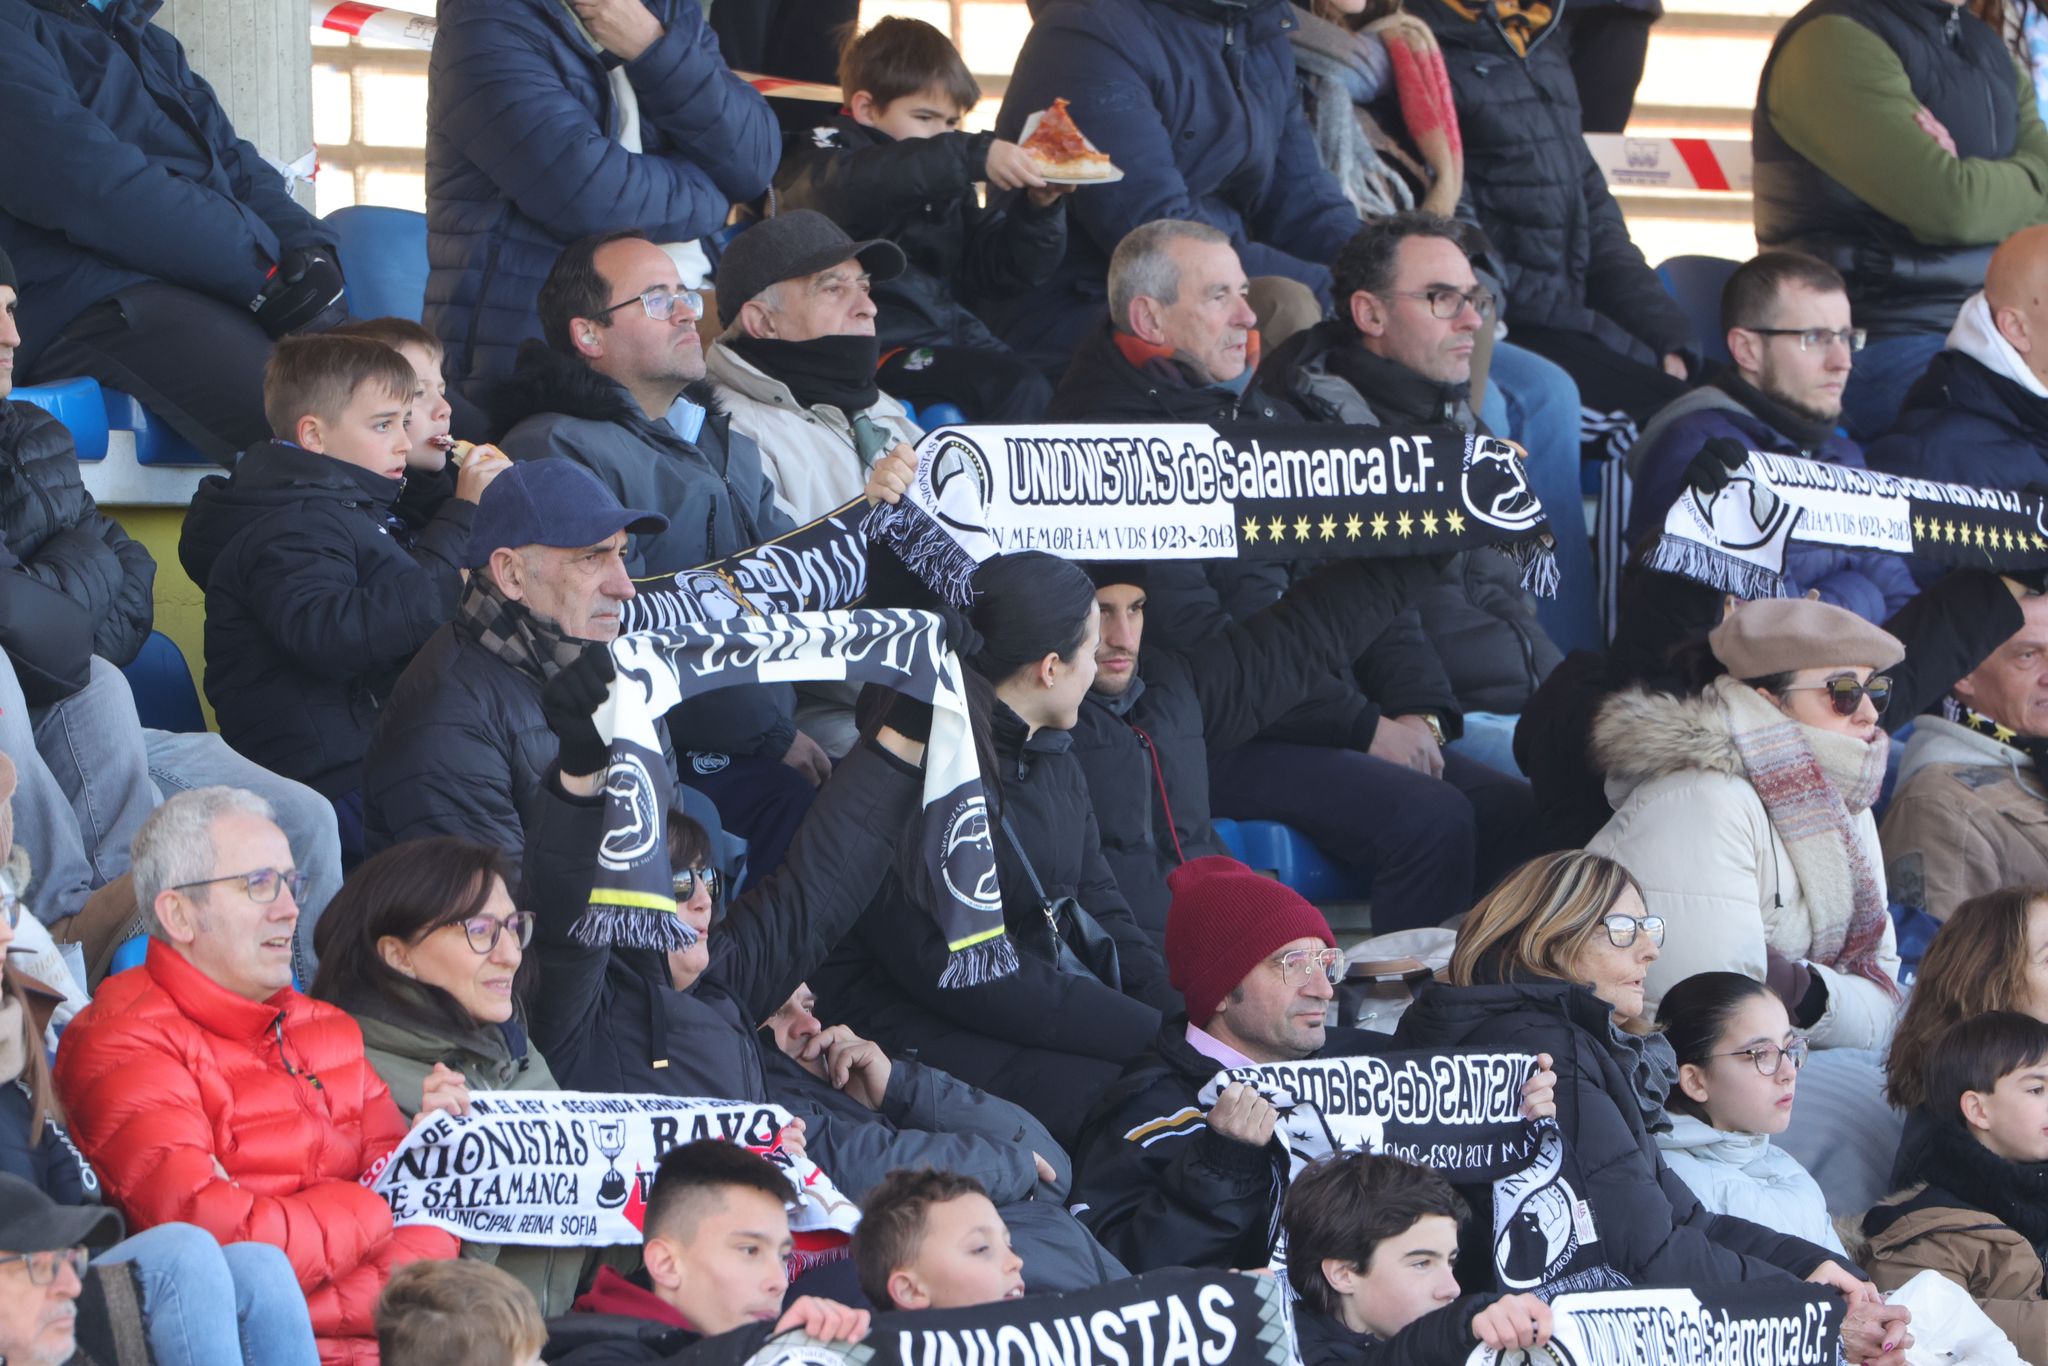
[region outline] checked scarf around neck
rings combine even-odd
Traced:
[[[567,636],[554,623],[534,613],[523,604],[504,597],[487,572],[473,572],[457,612],[457,619],[487,652],[543,683],[577,659],[588,642]]]
[[[1889,748],[1881,741],[1873,743],[1792,721],[1745,683],[1724,676],[1711,686],[1728,720],[1730,734],[1744,769],[1793,865],[1810,919],[1810,959],[1870,979],[1896,999],[1900,990],[1877,960],[1888,915],[1885,894],[1857,832],[1854,816],[1870,809],[1880,790]]]

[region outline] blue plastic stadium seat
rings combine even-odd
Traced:
[[[190,668],[176,643],[161,632],[153,631],[135,660],[122,669],[133,694],[139,719],[144,728],[172,732],[204,732],[207,728]]]
[[[928,405],[922,411],[922,416],[916,420],[921,428],[929,430],[944,426],[964,424],[967,420],[965,414],[957,405],[947,402],[941,402]]]
[[[339,263],[346,281],[346,302],[351,316],[360,319],[393,316],[418,321],[422,315],[428,271],[426,218],[422,213],[384,206],[358,205],[338,209],[323,219],[336,235]]]
[[[40,385],[15,387],[9,397],[40,407],[51,414],[71,432],[80,461],[102,461],[107,454],[109,429],[108,415],[98,382],[90,378],[80,377]]]
[[[1682,254],[1668,259],[1657,267],[1657,273],[1665,288],[1680,305],[1692,324],[1706,360],[1726,363],[1731,359],[1726,344],[1725,332],[1720,323],[1721,294],[1728,280],[1741,263],[1723,258]]]
[[[146,959],[148,935],[138,934],[120,944],[115,950],[107,970],[108,976],[142,965]]]
[[[1312,902],[1360,901],[1368,897],[1372,879],[1327,858],[1310,840],[1290,827],[1274,821],[1236,821],[1224,819],[1212,822],[1220,838],[1239,860],[1255,870],[1271,871],[1278,880]]]
[[[214,462],[210,461],[162,419],[143,407],[139,400],[121,391],[102,388],[107,426],[114,430],[130,431],[133,435],[137,462],[144,465],[163,466],[214,466]]]

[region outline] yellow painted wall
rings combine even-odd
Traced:
[[[203,666],[204,592],[190,580],[180,565],[177,550],[185,509],[178,507],[140,507],[106,506],[101,509],[115,518],[130,536],[145,546],[156,561],[155,598],[155,627],[177,643],[194,675],[195,689]],[[210,727],[215,723],[202,689],[199,696]]]

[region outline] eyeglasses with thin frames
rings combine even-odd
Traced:
[[[1763,1044],[1747,1049],[1707,1055],[1711,1057],[1747,1057],[1760,1073],[1767,1077],[1774,1076],[1780,1071],[1781,1059],[1790,1058],[1795,1072],[1802,1068],[1810,1052],[1810,1045],[1805,1038],[1795,1038],[1789,1045]]]
[[[309,875],[301,871],[264,868],[247,872],[221,876],[173,885],[172,891],[230,882],[241,882],[249,899],[259,905],[274,902],[281,888],[288,888],[295,903],[302,899]]]
[[[0,1256],[0,1267],[16,1262],[25,1263],[30,1283],[37,1286],[48,1286],[56,1280],[60,1266],[69,1265],[75,1275],[82,1279],[90,1260],[89,1252],[81,1246],[62,1250]]]
[[[1284,982],[1292,985],[1305,983],[1318,973],[1333,986],[1342,980],[1346,967],[1342,950],[1333,946],[1312,950],[1300,949],[1266,960],[1279,968]]]
[[[1882,717],[1888,706],[1893,681],[1886,675],[1876,675],[1862,682],[1848,676],[1837,677],[1820,684],[1791,685],[1781,688],[1780,692],[1803,691],[1821,691],[1826,693],[1834,711],[1842,717],[1854,716],[1865,696],[1869,699],[1877,715]]]
[[[1823,349],[1840,340],[1852,354],[1863,350],[1867,340],[1867,329],[1853,327],[1841,329],[1816,328],[1800,329],[1743,327],[1738,329],[1767,337],[1787,336],[1798,338],[1800,350],[1809,352]]]
[[[487,955],[494,951],[506,930],[512,931],[516,943],[522,950],[531,944],[537,918],[533,912],[519,911],[503,919],[481,915],[459,922],[471,949],[480,955]]]
[[[672,893],[678,904],[685,904],[694,897],[697,884],[701,881],[713,905],[719,901],[721,886],[719,875],[715,869],[701,869],[687,868],[674,872],[672,880]]]
[[[1603,925],[1610,943],[1616,948],[1628,948],[1634,944],[1639,933],[1646,935],[1652,944],[1661,947],[1665,937],[1665,920],[1660,916],[1652,915],[1637,917],[1615,913],[1603,917]]]
[[[1483,319],[1492,317],[1498,304],[1494,292],[1482,286],[1463,291],[1446,286],[1440,286],[1420,291],[1389,291],[1390,297],[1422,299],[1428,303],[1432,316],[1439,320],[1452,320],[1459,316],[1463,309],[1469,306]]]
[[[688,310],[693,319],[702,317],[703,305],[702,295],[694,290],[670,290],[664,287],[655,287],[604,309],[599,316],[608,318],[616,311],[638,302],[649,319],[666,322],[672,319],[679,304]]]

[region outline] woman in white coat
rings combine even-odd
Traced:
[[[1848,1257],[1832,1224],[1820,1186],[1796,1159],[1770,1141],[1791,1126],[1798,1079],[1809,1053],[1807,1041],[1794,1030],[1784,1005],[1768,987],[1736,972],[1708,972],[1689,978],[1667,991],[1656,1018],[1679,1064],[1677,1082],[1667,1101],[1671,1128],[1655,1137],[1667,1164],[1708,1210],[1766,1224]]]
[[[1709,635],[1695,662],[1696,689],[1683,697],[1632,689],[1607,700],[1594,722],[1591,747],[1616,813],[1586,847],[1621,862],[1640,883],[1648,909],[1667,923],[1667,941],[1645,984],[1652,1010],[1673,985],[1700,972],[1733,971],[1770,987],[1818,1055],[1806,1078],[1818,1124],[1800,1126],[1782,1141],[1819,1181],[1835,1209],[1863,1208],[1884,1194],[1901,1121],[1882,1101],[1882,1050],[1892,1035],[1901,1002],[1898,958],[1872,804],[1880,791],[1889,746],[1879,721],[1890,687],[1883,673],[1905,657],[1900,641],[1844,609],[1801,597],[1741,603]]]

